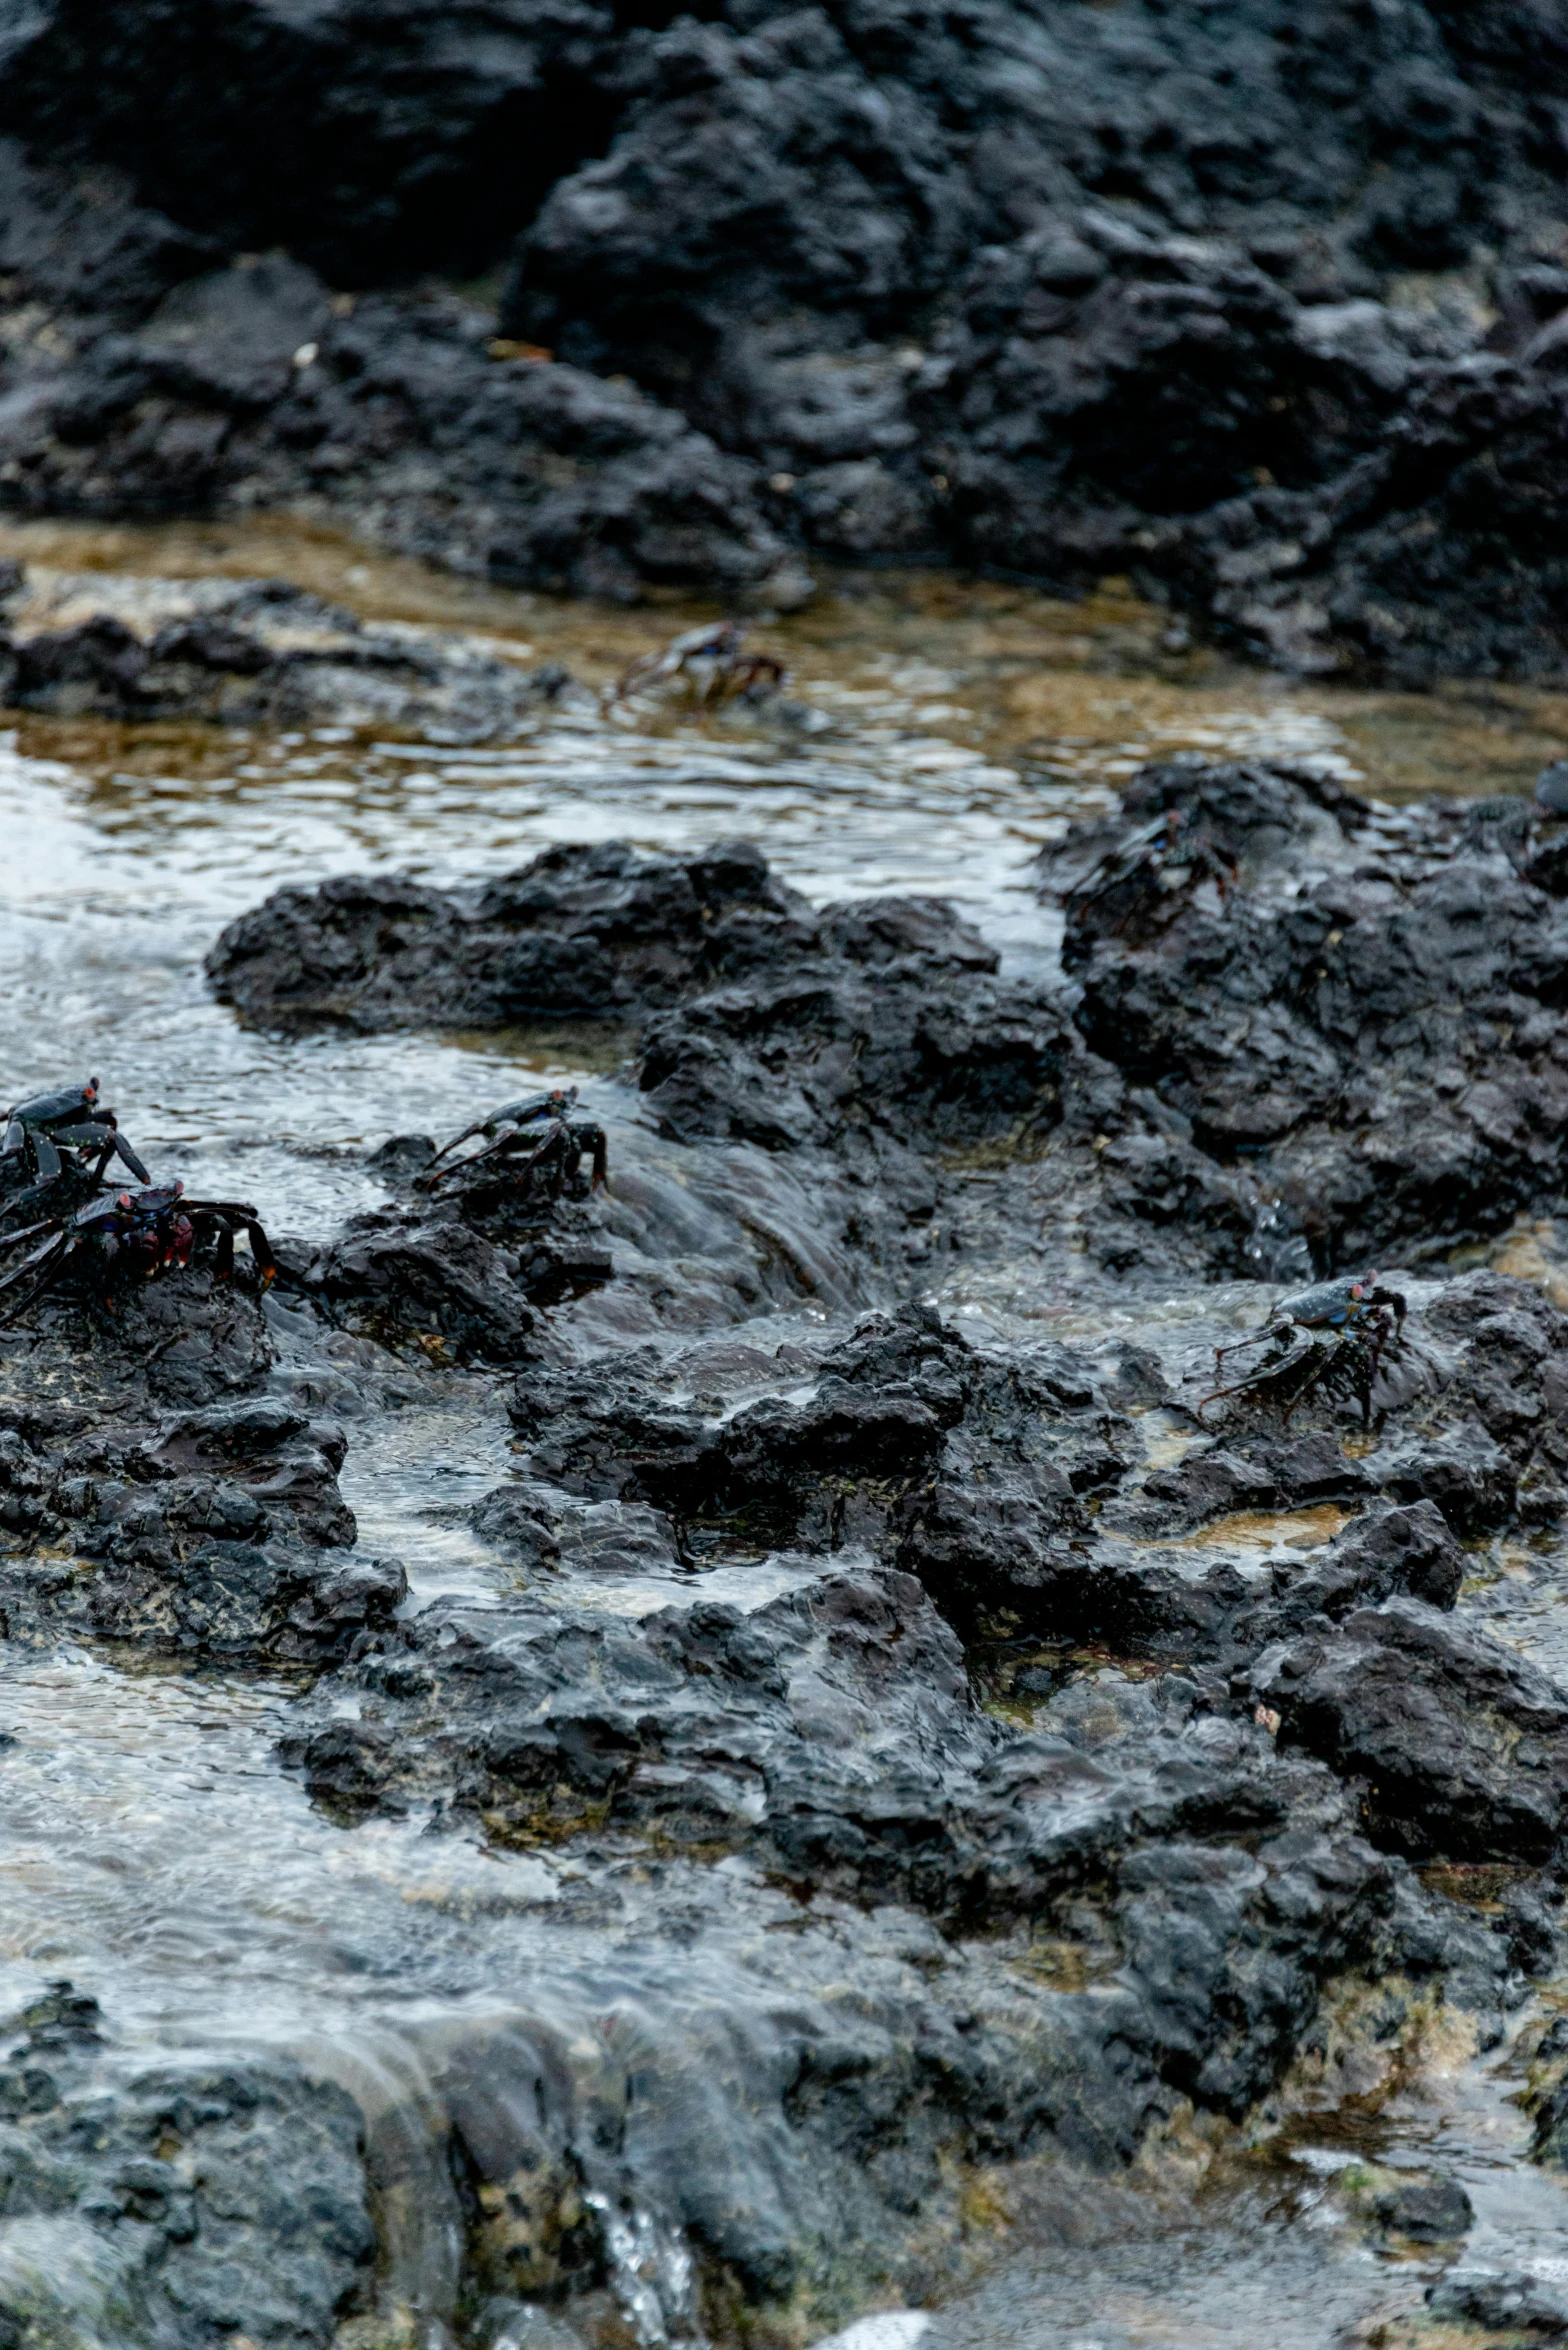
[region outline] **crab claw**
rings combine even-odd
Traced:
[[[150,1185],[150,1174],[139,1155],[116,1129],[112,1137],[113,1151],[144,1185]]]

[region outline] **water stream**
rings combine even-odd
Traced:
[[[280,1038],[246,1031],[205,993],[199,960],[221,924],[283,881],[378,868],[449,880],[518,865],[546,843],[623,836],[653,848],[745,832],[814,900],[918,889],[957,897],[1020,970],[1051,952],[1049,927],[1022,880],[1032,852],[1148,758],[1176,747],[1302,757],[1383,798],[1521,790],[1568,742],[1568,697],[1485,686],[1422,698],[1280,682],[1196,647],[1113,583],[1084,607],[993,584],[889,575],[836,581],[811,609],[755,630],[790,660],[794,720],[573,710],[508,749],[25,719],[0,739],[0,960],[7,1100],[91,1068],[154,1169],[261,1203],[270,1227],[320,1235],[379,1193],[364,1154],[393,1131],[451,1131],[533,1074],[572,1077],[607,1128],[626,1200],[691,1219],[693,1248],[720,1247],[744,1197],[806,1269],[795,1305],[766,1316],[766,1344],[819,1331],[859,1303],[850,1276],[813,1259],[809,1207],[739,1153],[708,1171],[648,1130],[614,1072],[625,1042],[612,1033]],[[272,1752],[292,1699],[286,1682],[173,1671],[99,1653],[0,1653],[0,1729],[9,1734],[0,1817],[0,2014],[62,1975],[101,1999],[127,2041],[192,2046],[262,2038],[290,2047],[355,2090],[371,2118],[394,2297],[436,2307],[457,2262],[456,2223],[421,2120],[450,2047],[478,2034],[503,2080],[508,2033],[616,2012],[614,1940],[572,1917],[570,1854],[505,1852],[396,1819],[345,1828],[315,1809]],[[998,2218],[977,2287],[934,2315],[929,2350],[1130,2350],[1130,2345],[1396,2341],[1436,2268],[1373,2250],[1336,2182],[1349,2163],[1441,2163],[1467,2183],[1479,2215],[1471,2250],[1515,2267],[1568,2259],[1562,2188],[1527,2164],[1508,2045],[1485,2053],[1447,2047],[1389,2092],[1294,2117],[1254,2148],[1232,2144],[1124,2190],[1059,2178]],[[0,528],[0,553],[71,569],[287,575],[375,616],[457,623],[566,664],[591,687],[704,611],[690,604],[625,614],[463,586],[291,524]],[[481,1604],[508,1579],[464,1514],[507,1467],[505,1415],[483,1381],[433,1374],[403,1412],[353,1426],[344,1486],[365,1549],[404,1561],[419,1605],[457,1592]],[[951,1275],[936,1302],[987,1329],[1089,1334],[1132,1318],[1094,1284],[1038,1260]],[[645,2342],[694,2327],[673,2245],[625,2242],[623,2299]],[[1548,1665],[1568,1657],[1555,1583],[1490,1564],[1492,1622]],[[1255,1316],[1261,1292],[1246,1284],[1142,1307],[1180,1344]],[[585,1351],[658,1326],[635,1282],[559,1312]],[[591,1605],[636,1614],[670,1603],[669,1578],[631,1563],[593,1579]],[[757,1606],[810,1569],[786,1557],[714,1571],[713,1595]],[[333,1353],[278,1307],[282,1374],[331,1393]],[[717,1931],[694,1989],[723,2008],[727,1960]],[[733,1893],[736,1946],[752,1928]]]

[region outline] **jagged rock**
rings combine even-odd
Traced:
[[[1424,1499],[1409,1507],[1370,1508],[1297,1574],[1283,1568],[1275,1571],[1273,1604],[1247,1628],[1248,1635],[1274,1639],[1300,1629],[1313,1616],[1339,1620],[1353,1608],[1405,1594],[1443,1611],[1454,1608],[1465,1572],[1465,1553],[1434,1503]]]
[[[760,853],[748,843],[722,842],[692,857],[648,856],[615,842],[545,850],[526,867],[460,894],[400,880],[344,878],[312,890],[288,887],[223,931],[206,964],[216,991],[254,1020],[289,1025],[337,1021],[368,1029],[428,1022],[482,1026],[551,1013],[625,1017],[698,988],[706,981],[799,953],[814,936],[815,921],[804,901],[773,877]]]
[[[363,2121],[351,2098],[279,2053],[237,2051],[219,2060],[197,2053],[156,2058],[108,2046],[98,2005],[63,1983],[7,2023],[0,2076],[0,2324],[16,2340],[66,2338],[97,2310],[107,2313],[123,2340],[185,2342],[246,2326],[263,2342],[320,2342],[368,2302],[375,2243],[362,2160]]]
[[[1434,2318],[1518,2333],[1526,2330],[1534,2339],[1557,2340],[1568,2334],[1568,2296],[1559,2282],[1525,2273],[1505,2273],[1462,2267],[1452,2271],[1428,2290],[1427,2302]]]
[[[666,579],[773,597],[803,593],[802,544],[861,559],[913,552],[1004,565],[1071,589],[1129,571],[1267,657],[1304,670],[1360,667],[1425,683],[1444,670],[1561,672],[1568,594],[1557,550],[1564,497],[1560,131],[1568,84],[1559,26],[1540,0],[1502,0],[1479,16],[1421,0],[1348,19],[1334,1],[1239,0],[1223,11],[1130,0],[1111,27],[1068,0],[984,0],[961,39],[916,8],[762,7],[706,23],[579,0],[448,10],[437,38],[417,12],[324,1],[220,0],[194,33],[179,9],[113,0],[41,0],[5,34],[0,266],[8,291],[0,483],[19,504],[104,513],[299,503],[461,568],[625,598]],[[501,314],[439,290],[394,293],[433,268],[470,283],[523,231]]]
[[[634,599],[644,580],[724,582],[731,593],[799,600],[811,585],[760,511],[757,471],[627,384],[612,384],[497,342],[495,316],[450,293],[337,295],[303,264],[256,251],[228,266],[204,233],[184,233],[102,172],[29,162],[16,141],[0,137],[0,252],[13,328],[0,378],[0,498],[23,509],[145,514],[290,504],[331,515],[381,543],[480,575]]]
[[[517,1278],[517,1261],[453,1216],[427,1222],[392,1211],[372,1211],[353,1219],[343,1234],[294,1275],[307,1298],[319,1299],[332,1314],[387,1341],[428,1341],[459,1359],[506,1363],[524,1354],[536,1319]]]
[[[1320,1756],[1362,1786],[1362,1816],[1373,1839],[1393,1851],[1463,1860],[1545,1861],[1557,1850],[1568,1771],[1568,1701],[1540,1671],[1500,1644],[1410,1599],[1397,1598],[1359,1610],[1334,1629],[1265,1651],[1245,1679],[1256,1700],[1279,1714],[1281,1740]]]
[[[994,954],[940,901],[881,900],[829,911],[821,917],[818,953],[779,958],[784,970],[714,990],[652,1020],[643,1039],[638,1081],[665,1130],[683,1139],[699,1136],[751,1140],[773,1149],[851,1140],[857,1127],[879,1128],[897,1138],[968,1143],[1050,1127],[1061,1119],[1068,1075],[1081,1076],[1083,1057],[1058,1002],[1042,991],[996,983]]]
[[[1555,1005],[1568,939],[1560,904],[1520,879],[1503,850],[1470,851],[1454,818],[1376,816],[1340,799],[1325,814],[1321,789],[1284,771],[1177,761],[1143,771],[1118,817],[1045,853],[1044,871],[1069,908],[1069,952],[1083,983],[1078,1019],[1090,1050],[1154,1091],[1189,1146],[1227,1166],[1243,1151],[1258,1208],[1285,1215],[1322,1270],[1364,1266],[1390,1251],[1494,1229],[1531,1201],[1556,1194],[1568,1091]],[[1179,825],[1172,845],[1134,837],[1170,811]],[[1120,1195],[1135,1216],[1147,1204],[1134,1188]]]
[[[287,1545],[216,1539],[160,1557],[144,1536],[132,1547],[123,1545],[96,1559],[84,1542],[81,1563],[42,1572],[15,1565],[0,1566],[0,1608],[13,1638],[52,1639],[65,1634],[136,1643],[154,1653],[221,1662],[335,1666],[386,1634],[408,1592],[402,1567],[374,1560],[332,1566]]]

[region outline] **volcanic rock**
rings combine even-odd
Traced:
[[[1504,843],[1473,846],[1453,814],[1410,817],[1365,808],[1289,771],[1177,761],[1143,770],[1114,818],[1044,853],[1043,870],[1068,907],[1067,959],[1083,985],[1077,1016],[1090,1049],[1155,1094],[1183,1139],[1226,1167],[1243,1157],[1260,1208],[1304,1239],[1320,1272],[1495,1229],[1522,1207],[1559,1191],[1568,1094],[1557,1007],[1568,948],[1563,905],[1518,873]],[[1146,1213],[1146,1190],[1111,1166],[1117,1194],[1134,1215]]]
[[[486,1026],[538,1015],[590,1014],[612,1019],[678,998],[714,978],[798,955],[816,939],[816,922],[807,904],[775,878],[754,846],[726,841],[692,857],[648,856],[616,842],[545,850],[526,867],[461,893],[381,878],[343,878],[310,889],[287,887],[222,932],[206,963],[215,991],[257,1023],[294,1026],[339,1021],[364,1030],[430,1023]]]
[[[1441,2321],[1456,2321],[1500,2331],[1528,2332],[1535,2340],[1560,2340],[1568,2331],[1568,2295],[1558,2281],[1523,2273],[1472,2269],[1468,2265],[1455,2269],[1428,2290],[1427,2300],[1434,2317]]]
[[[193,28],[164,1],[41,0],[5,36],[0,264],[8,305],[0,484],[17,505],[104,513],[295,505],[466,570],[626,598],[661,580],[774,599],[803,593],[802,551],[991,562],[1069,590],[1128,573],[1275,662],[1428,681],[1443,671],[1560,673],[1565,662],[1562,149],[1568,58],[1545,0],[1502,0],[1480,13],[1414,0],[1382,13],[1247,0],[1216,10],[1132,0],[1105,23],[1070,0],[985,0],[958,35],[916,8],[747,6],[706,22],[576,0],[446,10],[438,38],[418,12],[329,1],[222,0]],[[518,242],[499,313],[417,274],[471,283]]]
[[[645,579],[710,584],[785,601],[810,587],[759,509],[756,472],[634,388],[524,354],[497,337],[495,317],[452,293],[339,295],[300,262],[254,253],[228,265],[206,237],[182,232],[101,173],[40,166],[0,137],[0,263],[15,330],[0,377],[0,498],[23,511],[158,514],[282,505],[333,517],[383,544],[482,576],[629,599]]]
[[[56,1294],[31,1309],[29,1329],[7,1333],[0,1388],[0,1636],[43,1642],[92,1635],[183,1655],[320,1664],[341,1660],[389,1621],[408,1589],[402,1567],[372,1560],[345,1565],[327,1555],[353,1546],[357,1528],[336,1481],[347,1451],[343,1428],[264,1388],[276,1357],[270,1331],[241,1280],[221,1284],[197,1267],[176,1270],[124,1302],[112,1325],[86,1322],[72,1300]]]
[[[63,1982],[6,2024],[0,2071],[0,2323],[18,2343],[78,2329],[84,2309],[110,2307],[122,2339],[184,2341],[244,2322],[271,2341],[316,2342],[367,2304],[375,2242],[361,2157],[363,2124],[352,2098],[276,2053],[235,2052],[218,2061],[195,2054],[154,2059],[109,2045],[97,2004]]]
[[[65,716],[93,715],[129,719],[191,718],[250,726],[346,725],[408,732],[446,743],[480,742],[512,737],[571,692],[571,680],[557,668],[527,673],[479,641],[394,622],[368,628],[353,615],[283,581],[168,581],[111,575],[70,575],[35,569],[17,576],[6,598],[0,645],[0,692],[14,706]]]
[[[1252,1693],[1281,1717],[1280,1739],[1327,1759],[1337,1772],[1360,1782],[1366,1831],[1382,1846],[1417,1856],[1538,1863],[1550,1857],[1559,1840],[1568,1767],[1568,1700],[1544,1675],[1501,1644],[1407,1598],[1356,1611],[1334,1630],[1264,1652],[1249,1675]]]

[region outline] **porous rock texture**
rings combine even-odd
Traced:
[[[277,1348],[247,1282],[218,1283],[206,1268],[176,1270],[108,1318],[67,1294],[46,1301],[0,1339],[0,1637],[48,1643],[72,1634],[133,1641],[180,1658],[321,1665],[346,1655],[375,1627],[386,1627],[407,1589],[401,1566],[351,1556],[357,1528],[336,1481],[348,1448],[342,1425],[273,1382]]]
[[[1109,1154],[1116,1185],[1152,1219],[1181,1213],[1174,1183],[1190,1153],[1246,1172],[1277,1240],[1299,1235],[1319,1270],[1366,1264],[1380,1255],[1467,1238],[1561,1192],[1568,1081],[1560,1035],[1568,946],[1557,827],[1534,827],[1524,804],[1509,800],[1400,811],[1369,805],[1290,770],[1177,761],[1144,770],[1103,824],[1077,829],[1041,858],[1042,881],[1067,909],[1066,965],[1082,989],[1075,1015],[1088,1045],[1146,1093],[1169,1139],[1129,1134]]]
[[[1568,872],[1555,831],[1513,801],[1405,812],[1371,805],[1301,769],[1182,760],[1144,769],[1104,821],[1075,827],[1039,860],[1041,893],[1066,905],[1065,980],[1006,980],[995,952],[941,901],[885,898],[812,911],[745,842],[682,857],[645,855],[619,843],[546,850],[527,867],[456,892],[380,876],[283,889],[222,933],[206,965],[217,992],[258,1025],[386,1027],[596,1014],[642,1028],[635,1069],[647,1112],[672,1136],[818,1154],[840,1178],[868,1169],[921,1227],[962,1193],[962,1165],[1050,1163],[1039,1205],[1055,1220],[1079,1213],[1100,1260],[1122,1271],[1180,1253],[1227,1271],[1329,1272],[1481,1237],[1562,1191],[1568,1088],[1558,1009],[1568,991]]]
[[[1489,2040],[1554,1956],[1564,1700],[1503,1642],[1453,1616],[1464,1554],[1433,1500],[1393,1501],[1321,1400],[1296,1436],[1247,1414],[1188,1453],[1180,1483],[1147,1457],[1148,1366],[1126,1347],[973,1347],[928,1308],[906,1308],[819,1345],[650,1348],[576,1367],[539,1359],[515,1380],[516,1469],[472,1514],[518,1582],[493,1605],[439,1602],[385,1630],[298,1707],[281,1752],[331,1818],[469,1823],[499,1850],[580,1854],[570,1945],[557,1922],[546,2010],[473,2055],[452,2091],[480,2178],[496,2195],[526,2162],[528,2225],[475,2251],[487,2288],[523,2299],[558,2293],[581,2328],[607,2256],[580,2194],[657,2213],[695,2255],[711,2309],[843,2313],[847,2267],[915,2296],[946,2276],[953,2178],[1027,2157],[1112,2170],[1191,2103],[1238,2119],[1269,2098],[1290,2063],[1323,2061],[1346,1983],[1374,1977],[1384,2031],[1445,1997]],[[561,2046],[571,2018],[599,2016],[638,1967],[649,2056],[617,2129],[602,2128],[603,2085]],[[1453,1330],[1515,1312],[1560,1347],[1568,1325],[1526,1285],[1473,1275],[1440,1291]],[[1511,1895],[1491,1923],[1423,1889],[1408,1860],[1505,1858]],[[1388,1406],[1391,1428],[1441,1429],[1473,1408],[1472,1353],[1457,1349],[1434,1384]],[[709,1600],[692,1566],[766,1556],[790,1575],[777,1598]],[[544,2069],[573,2076],[523,2151],[506,2082]],[[1301,1546],[1261,1572],[1237,1511],[1300,1511]],[[680,1932],[678,1980],[643,1975],[651,1902]],[[635,1614],[595,1598],[630,1577],[664,1583]],[[1310,1522],[1329,1493],[1344,1529],[1330,1540]],[[1007,1703],[977,1708],[975,1687],[1006,1687]],[[1364,1670],[1381,1638],[1391,1670]]]
[[[15,2341],[212,2341],[246,2323],[268,2345],[319,2343],[369,2302],[375,2246],[362,2159],[363,2123],[353,2100],[332,2084],[310,2080],[283,2055],[135,2057],[109,2047],[97,2003],[64,1981],[7,2022],[0,2066],[0,2320]]]
[[[386,1197],[328,1236],[278,1239],[275,1288],[175,1269],[107,1320],[66,1284],[0,1340],[4,1631],[33,1650],[64,1638],[278,1677],[276,1767],[345,1855],[491,1856],[433,1979],[390,1966],[420,2113],[371,2096],[362,2164],[386,2228],[416,2200],[447,2265],[417,2314],[458,2334],[610,2350],[638,2293],[670,2339],[812,2338],[875,2303],[931,2301],[965,2277],[967,2213],[1027,2164],[1109,2175],[1226,2122],[1266,2131],[1304,2084],[1393,2082],[1434,2028],[1492,2047],[1561,1958],[1560,1887],[1568,1856],[1568,1703],[1540,1644],[1568,1487],[1568,1317],[1541,1286],[1451,1256],[1561,1195],[1554,1031],[1561,903],[1555,835],[1521,807],[1397,815],[1290,768],[1185,763],[1145,770],[1118,814],[1069,836],[1038,876],[1065,916],[1064,970],[1018,981],[951,907],[905,898],[811,909],[744,843],[678,855],[568,846],[463,891],[363,878],[280,892],[216,942],[210,974],[246,1018],[283,1029],[599,1020],[628,1040],[623,1076],[592,1093],[611,1135],[609,1193],[552,1200],[484,1178],[421,1189],[435,1141],[399,1135],[369,1156]],[[356,1427],[426,1413],[424,1448],[493,1446],[494,1478],[442,1505],[440,1524],[494,1570],[409,1600],[401,1566],[353,1559],[337,1473]],[[348,2204],[335,2199],[336,2094],[257,2058],[246,2113],[297,2112],[323,2218],[309,2304],[271,2199],[245,2207],[243,2276],[276,2266],[279,2316],[244,2282],[250,2340],[321,2350],[374,2299]],[[1290,1338],[1325,1369],[1281,1406],[1241,1274],[1361,1271],[1376,1246],[1396,1309]],[[119,2337],[139,2350],[210,2342],[174,2295],[218,2270],[200,2211],[194,2252],[136,2271]],[[86,2152],[48,2210],[83,2276],[143,2254]],[[1446,2242],[1469,2223],[1457,2190],[1403,2179],[1366,2199],[1371,2242]],[[46,2341],[18,2287],[44,2189],[0,2205],[0,2320]],[[110,2007],[81,2079],[115,2116],[143,2111]],[[33,2165],[73,2130],[75,2073],[17,2123]],[[1540,2159],[1561,2159],[1563,2098],[1548,2049],[1534,2087]],[[922,1298],[947,1277],[1006,1301],[993,1324]],[[1423,1189],[1411,1109],[1465,1179]],[[778,1270],[791,1216],[818,1252]],[[239,2129],[227,2087],[203,2127]]]
[[[1127,571],[1283,664],[1427,679],[1440,670],[1556,672],[1564,665],[1562,320],[1568,315],[1568,46],[1550,0],[1437,1],[985,2],[959,22],[921,8],[734,0],[690,16],[614,0],[521,0],[428,13],[394,0],[219,0],[199,14],[125,0],[41,0],[0,31],[1,264],[9,299],[0,483],[17,504],[101,512],[303,500],[397,545],[493,574],[632,596],[644,580],[691,580],[771,598],[800,593],[809,554],[978,561],[1071,588]],[[408,279],[509,270],[500,309]]]

